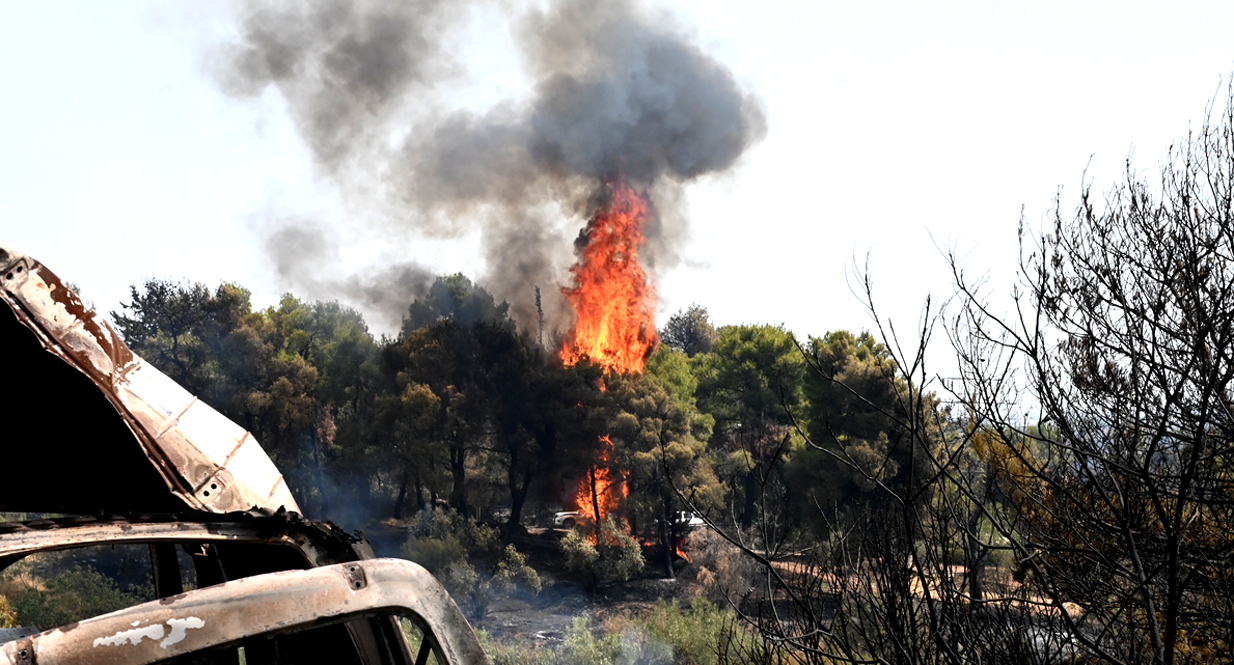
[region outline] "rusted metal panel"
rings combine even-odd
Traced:
[[[131,351],[107,321],[88,308],[60,279],[38,261],[13,250],[0,247],[0,297],[21,323],[32,331],[46,350],[88,376],[112,404],[170,491],[192,509],[220,513],[257,508],[299,510],[281,474],[253,436],[201,401]],[[82,425],[69,419],[55,426],[70,428]],[[74,488],[66,487],[56,491],[71,492]]]
[[[168,543],[244,543],[294,548],[309,566],[319,566],[374,557],[371,545],[331,524],[312,521],[284,513],[273,514],[260,510],[216,516],[196,514],[163,517],[131,518],[117,517],[73,518],[25,523],[0,523],[0,566],[37,552],[56,551],[97,544]]]
[[[125,609],[0,646],[0,665],[23,663],[95,663],[101,665],[141,665],[238,642],[245,638],[389,611],[414,617],[431,631],[430,642],[438,650],[439,662],[454,664],[483,664],[488,662],[468,622],[438,582],[419,565],[399,559],[375,559],[300,571],[290,571],[246,578]]]

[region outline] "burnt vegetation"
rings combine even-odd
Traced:
[[[706,662],[835,663],[1101,662],[1162,664],[1225,661],[1234,645],[1232,442],[1234,431],[1234,101],[1233,96],[1165,157],[1158,181],[1147,181],[1128,163],[1125,180],[1100,197],[1086,181],[1073,211],[1059,197],[1040,232],[1021,222],[1020,280],[1007,315],[953,257],[956,294],[940,309],[929,305],[909,336],[880,316],[869,276],[860,282],[874,321],[871,333],[836,332],[804,339],[773,325],[712,326],[703,307],[693,306],[669,319],[644,374],[608,375],[587,360],[567,366],[536,332],[519,331],[504,304],[460,274],[441,278],[409,307],[398,338],[375,339],[356,312],[334,302],[304,302],[289,294],[275,307],[254,311],[244,288],[148,281],[113,318],[133,349],[255,434],[266,445],[309,514],[356,526],[393,520],[414,533],[405,547],[464,592],[478,617],[500,589],[540,587],[533,550],[557,510],[570,510],[580,476],[607,464],[629,489],[619,520],[581,526],[557,546],[563,574],[594,590],[640,574],[684,578],[708,622]],[[949,340],[961,376],[942,384],[927,365],[926,350]],[[570,648],[607,648],[578,631]],[[658,610],[670,624],[683,612],[675,605]],[[678,517],[684,510],[703,517],[704,529]]]

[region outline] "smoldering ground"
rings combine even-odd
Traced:
[[[558,325],[570,315],[558,288],[567,285],[573,240],[590,215],[605,181],[619,176],[651,194],[659,214],[648,229],[644,257],[652,274],[675,266],[688,229],[679,201],[682,187],[694,179],[730,169],[765,133],[765,116],[758,98],[740,86],[728,68],[703,51],[672,19],[630,0],[557,0],[528,7],[494,0],[336,0],[308,5],[273,3],[243,7],[238,40],[221,48],[217,76],[225,92],[242,98],[277,91],[314,159],[319,177],[337,187],[349,205],[348,224],[368,226],[399,237],[455,238],[479,232],[486,268],[477,280],[499,299],[509,300],[514,318],[528,328],[535,323],[534,286],[543,288],[546,315]],[[509,99],[482,111],[447,108],[450,86],[466,75],[455,52],[462,29],[479,11],[508,13],[517,57],[530,84],[526,98]],[[382,280],[329,277],[338,271],[320,270],[323,254],[296,250],[319,231],[289,232],[284,222],[272,219],[265,225],[267,243],[288,286],[346,299],[390,317],[400,315],[408,303],[377,293],[390,288]],[[402,265],[393,271],[402,281],[397,297],[424,291],[431,271]]]

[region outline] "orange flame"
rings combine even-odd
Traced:
[[[614,372],[641,372],[658,342],[654,319],[656,295],[639,260],[639,252],[645,241],[643,229],[651,211],[651,203],[622,180],[612,183],[609,205],[592,219],[584,233],[586,241],[578,263],[571,270],[575,280],[575,287],[564,292],[577,314],[577,321],[572,339],[566,342],[562,355],[566,365],[573,365],[585,356]]]
[[[639,260],[639,252],[645,241],[643,229],[652,209],[650,202],[622,180],[612,182],[608,204],[590,222],[582,237],[585,241],[578,263],[571,270],[576,286],[563,292],[578,316],[572,338],[566,341],[562,350],[563,363],[573,365],[586,356],[609,371],[624,373],[642,371],[648,358],[659,342],[654,320],[656,295]],[[598,526],[608,514],[624,514],[624,504],[629,491],[625,481],[628,473],[613,469],[611,462],[613,444],[608,435],[601,437],[599,461],[579,481],[575,499],[582,518],[594,520]]]
[[[693,559],[688,555],[683,547],[685,539],[681,539],[673,548],[676,555],[688,563],[693,563]]]
[[[629,491],[626,481],[627,473],[613,469],[610,462],[613,449],[613,443],[608,435],[600,437],[601,444],[599,461],[580,480],[576,498],[581,518],[595,521],[597,525],[609,514],[622,514]]]

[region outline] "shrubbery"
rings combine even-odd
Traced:
[[[597,535],[591,525],[579,525],[562,540],[561,545],[566,558],[566,569],[583,581],[588,588],[594,590],[602,583],[629,580],[641,572],[645,564],[641,546],[629,533],[619,527],[612,518],[608,517],[604,521]],[[594,533],[596,542],[591,542]]]
[[[481,635],[482,643],[494,665],[614,665],[632,663],[643,665],[714,665],[720,663],[720,653],[750,653],[756,642],[755,636],[742,626],[733,610],[720,607],[699,599],[692,609],[683,609],[676,603],[659,602],[649,616],[638,618],[621,618],[606,622],[597,628],[587,616],[574,619],[560,647],[528,646],[519,643],[505,644]]]
[[[495,640],[483,630],[477,630],[477,635],[484,651],[488,656],[492,665],[555,665],[558,661],[558,651],[548,647],[535,645],[528,645],[525,641],[517,640],[509,643]]]
[[[474,618],[481,617],[498,594],[510,595],[521,589],[537,594],[543,585],[538,573],[526,563],[526,557],[512,545],[501,547],[499,530],[468,519],[449,509],[418,512],[410,529],[410,536],[401,548],[404,556],[422,565],[441,581],[462,608]]]
[[[637,622],[646,633],[658,641],[672,647],[674,663],[685,665],[713,665],[718,663],[718,654],[721,644],[733,637],[745,637],[745,632],[739,625],[734,610],[725,609],[701,599],[696,599],[690,610],[682,610],[675,599],[670,603],[659,602],[651,615]]]
[[[652,638],[644,631],[632,625],[602,627],[598,636],[589,618],[585,616],[574,619],[559,647],[526,646],[520,643],[503,644],[482,636],[482,644],[493,665],[620,665],[630,664],[649,665],[669,665],[674,662],[672,647]]]
[[[5,595],[0,595],[0,628],[10,628],[19,626],[16,612]]]
[[[16,615],[9,620],[18,625],[45,628],[60,626],[134,605],[146,601],[142,594],[122,591],[114,580],[88,567],[77,567],[61,573],[48,580],[11,570],[3,580],[3,594],[0,599],[7,597],[10,608]],[[4,603],[0,603],[0,627],[5,623]]]
[[[757,591],[759,577],[763,572],[758,563],[720,535],[709,529],[700,529],[690,536],[688,550],[692,558],[692,568],[697,594],[716,604],[725,605],[731,603],[740,605],[742,601]]]

